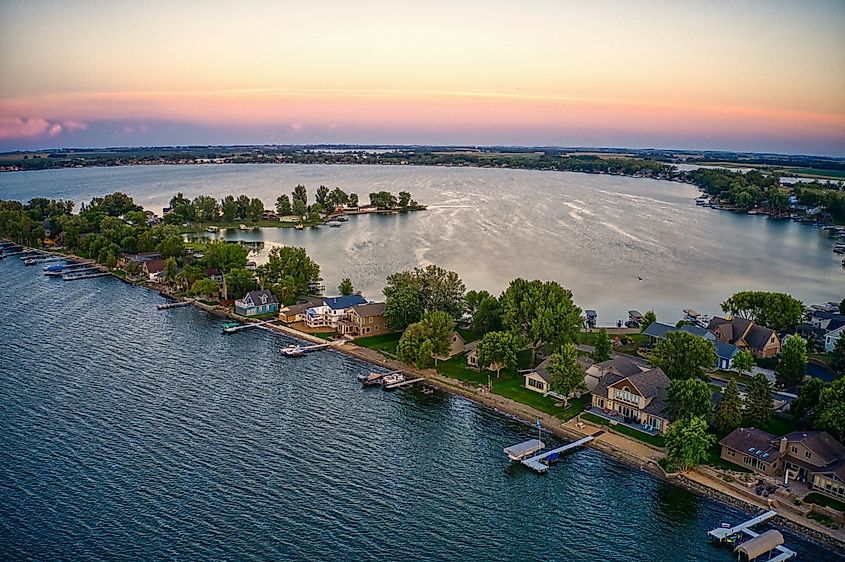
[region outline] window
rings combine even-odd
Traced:
[[[599,399],[598,402],[598,406],[602,408],[603,408],[605,404],[604,403],[604,399]]]
[[[728,449],[727,454],[731,457],[735,457],[735,451],[731,449]]]
[[[798,453],[798,449],[797,446],[793,445],[791,447],[791,451],[793,454],[797,454]]]
[[[808,450],[804,453],[805,458],[810,459],[812,457],[812,453]]]
[[[744,464],[750,464],[751,460],[751,457],[750,457],[746,455],[745,457],[744,455],[742,460]]]
[[[546,389],[545,388],[545,383],[531,378],[527,378],[528,386],[542,390]]]

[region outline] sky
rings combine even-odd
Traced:
[[[845,156],[845,1],[577,1],[549,0],[292,2],[255,0],[244,2],[168,0],[122,1],[0,0],[0,150],[77,147],[207,144],[300,144],[317,143],[647,147],[775,152]]]

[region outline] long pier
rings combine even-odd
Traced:
[[[386,390],[390,390],[402,387],[416,383],[425,380],[424,376],[419,378],[406,380],[401,382],[395,383],[389,385],[385,385],[383,388]]]
[[[91,267],[91,270],[87,270],[65,274],[62,275],[62,279],[65,281],[69,281],[93,278],[111,275],[111,272],[105,272]]]
[[[249,323],[236,326],[223,328],[223,332],[226,334],[230,334],[235,333],[242,330],[247,330],[245,329],[260,327],[265,325],[270,324],[276,321],[275,319],[270,320],[254,323]]]
[[[157,304],[157,310],[164,310],[174,308],[190,306],[192,304],[191,301],[172,301],[170,302]]]
[[[549,467],[548,461],[556,459],[561,453],[583,445],[591,441],[604,432],[600,431],[595,434],[587,436],[552,450],[531,457],[520,461],[522,464],[538,473],[545,473]]]

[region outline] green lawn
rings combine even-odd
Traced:
[[[397,346],[402,334],[399,332],[394,333],[361,338],[354,340],[354,344],[364,347],[387,353],[393,356],[397,355]]]
[[[826,496],[817,492],[812,492],[803,498],[803,501],[810,503],[827,506],[841,512],[845,513],[845,502]]]
[[[665,438],[662,436],[653,436],[621,424],[612,426],[612,430],[631,438],[658,447],[665,447]],[[584,419],[598,425],[610,426],[609,421],[592,413],[586,412],[582,414],[582,419]]]
[[[789,418],[773,415],[769,423],[759,428],[778,436],[782,436],[793,431],[800,431],[807,428],[802,424]]]
[[[330,341],[336,336],[336,332],[319,332],[321,333],[317,333],[311,334],[321,339],[325,340]]]

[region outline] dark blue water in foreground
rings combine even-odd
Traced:
[[[287,343],[282,336],[258,330],[221,337],[221,320],[191,308],[157,311],[158,295],[108,278],[69,282],[44,277],[38,268],[25,268],[16,257],[0,261],[0,560],[115,559],[484,560],[733,560],[731,554],[708,543],[706,530],[746,514],[687,492],[586,448],[574,453],[542,477],[508,465],[501,449],[533,435],[529,428],[462,399],[439,393],[427,396],[414,389],[390,393],[360,387],[354,376],[369,366],[334,352],[323,352],[285,361],[277,351]],[[787,544],[800,552],[799,560],[844,560],[839,556],[787,533]]]

